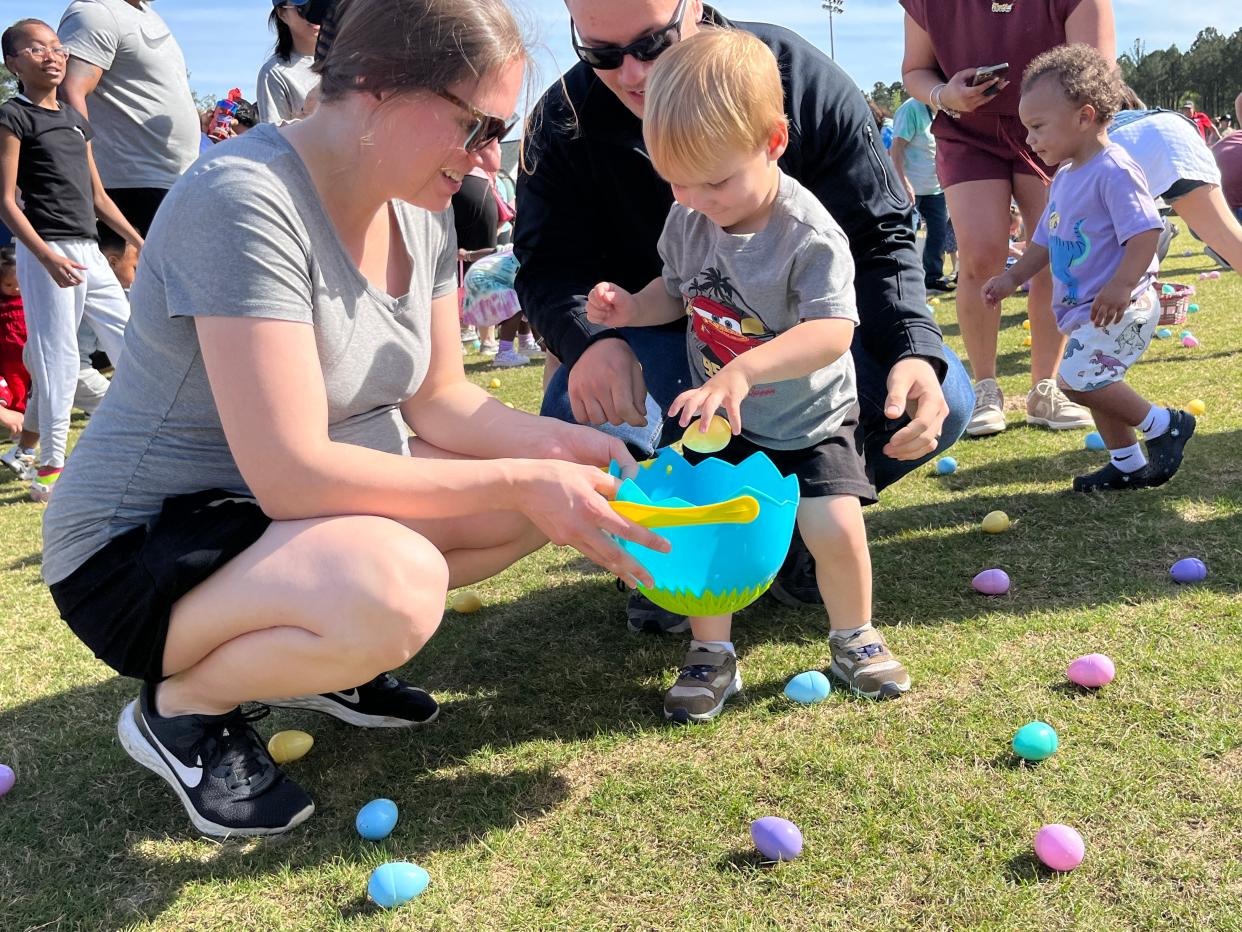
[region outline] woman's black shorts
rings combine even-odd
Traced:
[[[253,499],[217,489],[166,499],[162,509],[149,525],[133,528],[112,539],[67,577],[49,587],[61,616],[79,638],[104,662],[121,674],[154,682],[163,679],[163,656],[172,606],[185,594],[258,540],[271,522]]]

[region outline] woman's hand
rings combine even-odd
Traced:
[[[676,417],[680,412],[679,425],[685,429],[695,417],[701,418],[701,429],[705,432],[717,411],[723,408],[733,436],[740,435],[742,427],[740,408],[742,402],[749,394],[752,387],[748,378],[739,366],[727,365],[700,387],[684,392],[675,399],[669,410],[669,417]]]
[[[996,85],[998,90],[1002,90],[1008,85],[1009,81],[994,77],[977,86],[970,85],[978,69],[972,67],[958,72],[950,79],[939,95],[939,101],[944,107],[959,112],[972,112],[993,98],[984,92]]]
[[[633,326],[637,316],[638,305],[633,294],[618,286],[608,282],[601,282],[592,289],[587,299],[587,317],[590,322],[614,328]]]
[[[613,535],[659,552],[669,552],[669,541],[617,514],[608,503],[617,493],[622,481],[593,467],[554,460],[519,461],[515,505],[553,544],[573,547],[593,562],[630,585],[653,586],[653,580],[649,573],[613,539]]]
[[[86,267],[53,250],[49,250],[46,254],[40,257],[40,261],[55,283],[62,288],[73,287],[82,283],[84,279],[79,273],[86,270]]]
[[[545,443],[541,444],[537,454],[539,458],[555,459],[607,469],[613,461],[617,462],[624,477],[630,477],[637,473],[637,462],[621,440],[593,428],[567,424],[549,419],[540,419],[545,422],[551,421],[549,434]]]

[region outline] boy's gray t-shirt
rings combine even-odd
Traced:
[[[48,584],[64,579],[112,538],[155,517],[168,497],[216,488],[249,494],[226,441],[201,357],[194,318],[199,316],[269,318],[313,325],[325,386],[331,439],[406,456],[408,434],[397,405],[415,394],[430,364],[430,301],[456,290],[456,242],[451,210],[435,214],[399,202],[393,205],[413,265],[409,293],[396,299],[371,286],[345,251],[299,156],[272,125],[263,123],[242,136],[217,145],[169,192],[151,229],[131,294],[132,312],[126,335],[126,352],[107,395],[70,457],[45,514],[43,575]]]
[[[124,0],[72,0],[65,12],[57,30],[61,43],[75,57],[104,70],[95,91],[88,97],[89,119],[96,136],[93,142],[94,157],[105,188],[149,187],[167,189],[192,165],[199,153],[201,125],[189,84],[184,54],[163,19],[145,1],[136,8]]]
[[[782,173],[777,198],[765,229],[755,234],[730,234],[701,214],[674,203],[657,247],[664,262],[663,279],[669,294],[683,298],[688,316],[687,347],[692,379],[697,387],[735,357],[784,333],[804,319],[841,318],[858,323],[854,284],[854,265],[845,234],[816,197],[794,179]],[[814,446],[837,431],[857,398],[853,358],[848,351],[837,360],[803,378],[754,386],[741,408],[743,435],[759,446],[777,450],[802,449]]]

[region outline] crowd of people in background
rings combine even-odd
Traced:
[[[180,46],[147,0],[71,0],[58,26],[27,18],[4,30],[3,54],[22,91],[0,107],[0,218],[18,242],[0,255],[0,425],[14,435],[2,459],[47,507],[43,573],[63,618],[104,662],[145,683],[117,725],[127,753],[172,783],[195,825],[209,834],[282,832],[309,816],[314,805],[258,745],[241,702],[313,709],[368,728],[419,725],[439,714],[433,697],[385,672],[408,660],[436,630],[447,588],[486,578],[548,542],[572,545],[624,583],[629,629],[694,637],[664,712],[677,722],[711,719],[741,685],[727,616],[686,619],[645,599],[646,571],[615,544],[620,537],[660,550],[667,543],[606,507],[620,480],[599,470],[614,461],[627,470],[679,436],[693,415],[727,411],[732,433],[722,459],[765,451],[803,490],[798,529],[771,592],[786,605],[825,605],[832,673],[868,698],[898,698],[912,681],[871,621],[871,571],[861,507],[962,437],[995,435],[1009,426],[996,368],[1001,299],[1026,291],[1032,344],[1025,422],[1056,431],[1097,425],[1109,446],[1109,463],[1072,483],[1079,492],[1160,486],[1177,471],[1194,419],[1145,402],[1123,379],[1150,339],[1161,212],[1177,214],[1224,267],[1242,268],[1242,134],[1185,103],[1180,112],[1146,108],[1117,77],[1111,0],[992,5],[990,18],[971,0],[904,0],[904,100],[893,114],[868,101],[844,72],[802,37],[775,25],[733,22],[700,0],[566,0],[578,63],[549,88],[528,118],[519,177],[503,171],[499,144],[511,131],[527,50],[503,0],[272,0],[275,49],[258,73],[255,102],[231,94],[210,111],[197,110]],[[502,369],[544,360],[541,415],[509,410],[466,379],[461,356],[478,352]],[[926,298],[955,293],[966,360],[947,347]],[[95,415],[67,466],[72,409]],[[1088,263],[1075,236],[1088,228],[1098,244]],[[728,94],[698,100],[705,75]],[[91,595],[107,587],[108,613]]]

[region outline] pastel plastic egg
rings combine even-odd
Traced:
[[[768,816],[755,820],[750,827],[752,839],[756,847],[765,858],[774,861],[785,861],[794,859],[802,852],[803,839],[800,831],[796,825],[790,821],[780,817]]]
[[[950,456],[946,456],[938,459],[935,466],[936,472],[940,475],[949,475],[955,473],[958,467],[956,459]]]
[[[827,698],[831,690],[830,682],[824,674],[818,671],[807,671],[792,678],[784,689],[784,695],[791,700],[803,704],[812,704],[820,702]]]
[[[1191,250],[1188,249],[1183,251],[1182,256],[1186,258],[1192,257],[1193,253]]]
[[[482,600],[478,593],[473,590],[464,590],[455,594],[450,603],[451,609],[460,614],[470,614],[479,611],[483,606]]]
[[[938,306],[941,302],[938,297],[931,298],[929,303],[933,306]]]
[[[1030,331],[1031,327],[1031,323],[1029,319],[1024,319],[1022,322],[1022,328],[1027,331]]]
[[[1184,339],[1188,336],[1194,335],[1189,329],[1182,329],[1178,335],[1179,339]]]
[[[494,378],[490,380],[489,386],[493,389],[497,389],[501,387],[501,383],[498,378]]]
[[[392,832],[398,820],[398,809],[395,803],[389,799],[381,798],[369,802],[360,809],[355,820],[356,829],[363,838],[373,841],[382,840]]]
[[[1208,273],[1208,278],[1214,280],[1221,278],[1221,272],[1218,270],[1214,270]]]
[[[1041,721],[1034,721],[1020,728],[1012,739],[1012,747],[1015,754],[1028,761],[1041,761],[1053,755],[1058,749],[1059,741],[1055,730],[1049,725]]]
[[[1085,847],[1082,837],[1075,829],[1063,824],[1049,824],[1043,826],[1036,835],[1034,842],[1034,849],[1037,856],[1047,867],[1057,871],[1071,871],[1084,861]]]
[[[1199,582],[1205,579],[1207,575],[1207,567],[1201,559],[1189,557],[1176,561],[1170,569],[1170,574],[1173,580],[1180,584],[1186,584]]]
[[[686,448],[699,453],[706,454],[718,452],[726,447],[732,438],[732,433],[728,421],[717,415],[713,415],[706,432],[701,431],[701,422],[697,419],[688,426],[683,435],[683,443]]]
[[[1028,335],[1023,338],[1023,345],[1028,347],[1032,345],[1032,338]]]
[[[310,734],[299,730],[287,730],[273,734],[269,740],[267,747],[270,755],[277,764],[285,764],[299,759],[306,755],[313,745],[314,739]]]
[[[1187,412],[1196,417],[1203,416],[1206,412],[1206,404],[1200,399],[1194,399],[1187,403],[1186,408]]]
[[[1101,451],[1107,448],[1104,440],[1098,432],[1091,432],[1086,435],[1084,442],[1087,450]]]
[[[1188,313],[1198,313],[1200,310],[1200,306],[1196,303],[1192,303],[1188,305]]]
[[[1165,284],[1161,286],[1161,295],[1170,295],[1174,293],[1174,287],[1170,284]]]
[[[1182,345],[1187,348],[1198,348],[1200,345],[1200,341],[1192,335],[1189,335],[1181,339]]]
[[[1077,685],[1089,688],[1097,688],[1107,684],[1113,680],[1116,672],[1114,663],[1107,655],[1096,653],[1080,656],[1070,663],[1067,669],[1067,676],[1069,680]]]
[[[15,784],[16,780],[15,772],[7,765],[0,764],[0,797],[4,796],[12,789]]]
[[[429,876],[426,870],[410,862],[389,862],[379,866],[371,873],[368,885],[368,894],[373,901],[383,908],[390,909],[402,905],[422,893],[429,884]]]
[[[972,581],[973,588],[982,594],[991,595],[1001,595],[1006,593],[1010,586],[1010,579],[1004,570],[997,568],[993,568],[981,572],[974,577]]]
[[[1159,339],[1169,339],[1172,335],[1171,329],[1165,328],[1158,328],[1155,333],[1155,336]]]
[[[1003,532],[1009,529],[1010,525],[1010,520],[1005,512],[997,510],[989,513],[985,516],[982,522],[982,530],[986,533],[994,534]]]

